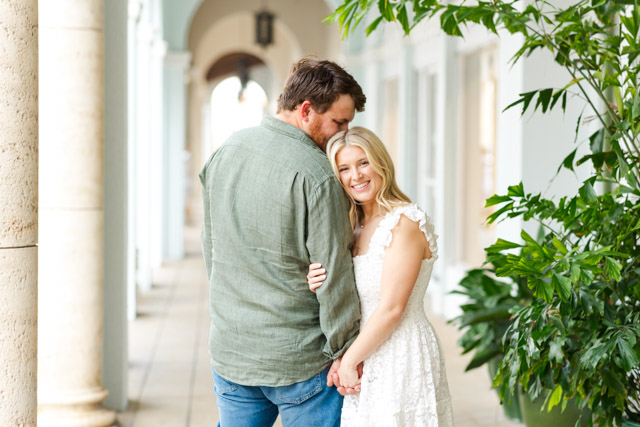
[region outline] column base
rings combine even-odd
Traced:
[[[67,406],[63,407],[50,406],[46,405],[39,405],[38,410],[37,422],[39,427],[108,427],[114,425],[116,420],[116,412],[99,406],[91,405],[76,406],[72,407]]]

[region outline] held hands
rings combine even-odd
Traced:
[[[346,388],[354,388],[360,385],[360,376],[356,365],[352,365],[345,361],[342,362],[338,370],[338,374],[339,380],[342,386]]]
[[[363,371],[363,363],[358,364],[356,368],[356,374],[358,378],[355,385],[351,387],[346,386],[344,383],[341,383],[341,378],[338,372],[341,367],[342,358],[335,360],[332,365],[327,375],[327,386],[336,386],[339,393],[343,396],[358,394],[361,388],[360,381]]]
[[[326,278],[326,271],[320,263],[314,263],[309,266],[309,272],[307,276],[309,287],[310,290],[315,293],[317,288],[321,286]]]

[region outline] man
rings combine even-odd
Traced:
[[[221,427],[271,426],[280,412],[284,426],[339,426],[342,397],[335,388],[327,386],[327,376],[332,360],[338,360],[358,334],[360,314],[349,249],[351,238],[347,201],[323,151],[330,136],[347,128],[356,111],[363,111],[366,99],[360,87],[350,74],[333,62],[306,58],[294,65],[279,100],[277,117],[265,117],[260,126],[236,132],[209,159],[200,176],[203,187],[205,218],[202,240],[204,257],[210,284],[210,353]],[[330,268],[323,285],[316,294],[309,292],[306,277],[309,264],[317,259]]]

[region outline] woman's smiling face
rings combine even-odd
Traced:
[[[376,197],[382,185],[382,178],[371,166],[366,154],[360,147],[354,146],[346,146],[337,153],[335,158],[340,180],[343,186],[351,197],[356,201],[362,204],[376,203]]]

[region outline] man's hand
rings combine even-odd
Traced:
[[[340,367],[341,362],[341,358],[334,361],[327,375],[327,386],[336,386],[338,392],[343,396],[358,394],[360,391],[360,384],[355,385],[355,387],[345,387],[340,384],[339,377],[337,373]],[[357,367],[358,373],[358,377],[361,378],[363,371],[363,361]]]
[[[341,358],[337,358],[339,359],[334,360],[328,372],[327,377],[327,386],[331,387],[335,385],[336,387],[340,387],[339,379],[337,375],[337,372],[340,366],[341,362]]]

